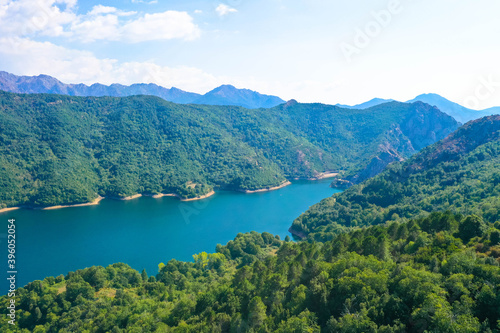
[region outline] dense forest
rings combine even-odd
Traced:
[[[248,109],[231,106],[179,105],[152,96],[112,97],[72,97],[60,95],[40,94],[24,95],[0,92],[0,208],[23,205],[28,207],[83,203],[101,196],[122,198],[136,194],[174,193],[183,198],[191,198],[203,195],[215,188],[235,190],[251,190],[273,187],[293,178],[313,178],[326,171],[340,171],[354,173],[364,168],[380,154],[389,152],[398,158],[408,157],[425,146],[443,138],[457,128],[456,121],[434,108],[420,102],[409,104],[394,102],[364,110],[351,110],[320,104],[302,104],[292,101],[270,109]]]
[[[146,271],[140,273],[124,264],[116,264],[106,267],[92,267],[30,283],[17,291],[17,329],[7,324],[7,296],[0,297],[0,326],[4,332],[288,332],[500,332],[500,222],[492,224],[475,215],[461,215],[448,212],[440,212],[404,223],[394,222],[343,233],[324,243],[282,241],[268,233],[241,234],[224,246],[218,245],[215,253],[194,255],[194,262],[170,261],[166,264],[160,263],[158,273],[149,277]]]
[[[400,332],[500,332],[500,187],[499,160],[500,116],[491,116],[467,124],[443,140],[424,149],[403,163],[393,163],[381,174],[317,204],[293,223],[294,232],[302,234],[306,239],[297,243],[266,233],[239,234],[226,245],[217,245],[215,252],[194,254],[192,262],[171,261],[158,264],[158,272],[138,272],[122,262],[105,267],[95,266],[32,282],[16,291],[16,328],[8,324],[7,296],[0,297],[0,326],[4,332],[365,332],[383,333]],[[293,127],[304,134],[300,139],[314,147],[320,146],[308,124],[318,122],[326,117],[331,125],[333,114],[346,111],[337,109],[322,117],[321,105],[308,105],[312,112],[304,115],[303,104],[288,103],[275,109],[255,110],[228,108],[222,113],[205,106],[188,106],[216,113],[223,124],[229,116],[226,131],[235,137],[248,130],[251,116],[233,133],[230,113],[241,122],[243,112],[259,113],[262,129],[254,133],[266,133],[265,125],[271,123],[272,112],[277,112],[280,124],[268,128],[294,135]],[[102,139],[75,140],[71,144],[50,146],[50,152],[82,153],[81,159],[61,158],[65,163],[83,162],[88,151],[97,171],[95,179],[100,183],[104,174],[98,172],[107,159],[133,153],[134,149],[114,150],[114,144],[125,140],[112,122],[106,122],[116,105],[104,116],[92,118],[81,110],[82,120],[94,118],[93,135]],[[250,135],[243,142],[275,167],[278,175],[289,178],[294,167],[271,155],[266,156],[266,145],[273,141],[257,141]],[[69,105],[83,107],[80,103],[142,103],[142,96],[129,99],[68,99]],[[139,130],[136,139],[129,139],[123,147],[156,142],[154,135],[143,141]],[[85,132],[76,122],[71,129],[72,137],[85,138]],[[35,147],[27,130],[27,138],[11,143],[25,147]],[[34,148],[25,150],[24,161],[36,160],[37,153]],[[351,156],[372,158],[368,153],[351,149]],[[331,134],[325,137],[325,147],[340,139]],[[150,113],[144,119],[160,119],[159,113]],[[379,129],[382,136],[397,132],[390,125],[389,133]],[[90,146],[89,150],[76,149],[79,144]],[[313,119],[304,118],[302,123],[293,123],[305,115]],[[148,150],[138,150],[146,160]],[[350,161],[350,171],[360,166]],[[60,96],[42,95],[38,98],[55,98]],[[139,170],[147,170],[146,161]],[[387,117],[388,112],[381,109],[380,113]],[[40,151],[49,148],[39,144]],[[211,186],[200,179],[197,183]],[[70,135],[62,130],[58,135]],[[59,121],[71,119],[60,116]],[[399,104],[390,103],[396,110]],[[332,156],[331,163],[339,163]],[[414,104],[418,109],[425,104]]]
[[[492,223],[500,220],[500,116],[489,116],[466,124],[447,138],[423,150],[405,162],[391,164],[383,173],[360,184],[351,187],[343,192],[321,201],[295,220],[291,229],[295,234],[317,240],[331,239],[336,234],[355,227],[380,224],[390,221],[403,221],[420,216],[424,216],[433,211],[451,210],[465,214],[475,214]]]

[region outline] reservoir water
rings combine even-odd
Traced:
[[[7,226],[9,217],[16,219],[16,266],[18,287],[35,280],[41,280],[48,276],[55,276],[95,265],[105,266],[122,261],[141,272],[144,267],[149,275],[156,275],[159,262],[166,262],[173,258],[185,261],[192,261],[192,255],[203,251],[214,252],[217,244],[225,244],[239,233],[253,231],[262,232],[267,231],[284,239],[293,220],[315,203],[339,191],[329,187],[330,180],[314,181],[296,181],[291,185],[276,191],[249,194],[221,191],[209,198],[197,201],[182,202],[172,197],[159,198],[143,197],[128,201],[120,201],[105,199],[95,206],[77,207],[54,210],[19,210],[1,213],[0,250],[4,277],[1,284],[1,294],[7,294]]]

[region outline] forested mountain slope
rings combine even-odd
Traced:
[[[321,104],[306,104],[298,103],[293,100],[269,110],[269,115],[274,116],[268,120],[299,136],[305,136],[311,142],[329,152],[334,160],[335,165],[333,170],[341,170],[340,177],[347,175],[350,182],[356,183],[380,173],[390,162],[403,160],[425,147],[445,137],[458,127],[458,123],[451,117],[441,112],[436,108],[420,102],[409,104],[395,102],[387,103],[362,110],[345,109],[334,106]]]
[[[326,105],[289,103],[270,109],[245,109],[240,107],[174,104],[152,96],[136,96],[120,98],[104,97],[74,97],[44,94],[17,94],[0,92],[0,205],[9,207],[17,205],[42,206],[88,202],[99,196],[124,197],[136,194],[175,193],[184,198],[199,196],[208,192],[214,187],[236,190],[253,190],[281,185],[286,179],[315,177],[326,171],[340,171],[353,172],[363,169],[382,154],[390,155],[386,162],[406,157],[452,132],[458,125],[452,118],[423,103],[391,103],[366,110],[348,110]],[[371,172],[378,172],[386,165],[380,162]]]
[[[324,200],[312,207],[293,222],[291,231],[300,236],[308,236],[314,239],[329,239],[336,233],[352,227],[380,224],[388,221],[405,219],[427,214],[432,211],[448,209],[466,214],[473,213],[483,217],[486,221],[493,222],[500,220],[500,137],[500,116],[490,116],[468,123],[443,140],[423,150],[405,162],[392,164],[382,173],[375,177]]]
[[[460,216],[448,212],[435,214],[405,223],[394,222],[342,234],[327,243],[283,242],[267,233],[240,234],[225,246],[218,245],[216,254],[195,254],[193,263],[172,260],[165,265],[160,264],[158,274],[148,277],[146,272],[139,273],[122,263],[106,267],[93,267],[31,283],[16,292],[16,329],[7,323],[8,297],[0,297],[0,327],[3,332],[205,332],[330,332],[401,333],[406,332],[475,333],[500,332],[500,304],[500,224],[488,224],[476,216]]]

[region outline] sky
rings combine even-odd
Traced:
[[[0,0],[0,69],[18,75],[51,75],[65,83],[110,84],[154,83],[169,88],[173,86],[188,91],[204,93],[222,84],[228,84],[303,102],[357,104],[375,97],[407,101],[422,93],[437,93],[453,101],[474,109],[482,109],[500,105],[500,0],[443,0],[435,1],[413,0],[187,0],[117,0],[113,1],[51,0]]]

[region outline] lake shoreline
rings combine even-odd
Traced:
[[[88,203],[84,203],[71,205],[59,205],[46,207],[40,208],[36,208],[34,209],[47,210],[52,210],[66,208],[78,207],[89,206],[97,205],[104,197],[99,196],[98,198],[97,198],[93,201]]]
[[[152,199],[153,193],[145,190],[142,197],[129,201],[103,199],[98,205],[73,209],[37,210],[23,207],[19,210],[1,214],[6,231],[9,218],[15,218],[17,233],[24,243],[19,248],[24,259],[20,262],[18,270],[23,272],[17,281],[19,286],[50,276],[56,276],[94,265],[106,267],[114,263],[122,262],[139,271],[154,272],[158,270],[158,263],[174,259],[181,261],[191,261],[193,253],[213,252],[217,244],[225,244],[236,237],[238,233],[257,232],[268,232],[283,239],[288,235],[292,237],[287,231],[292,221],[310,206],[337,191],[330,189],[328,180],[315,181],[294,181],[282,190],[251,194],[214,188],[216,194],[200,201],[182,202],[176,198]],[[53,261],[53,254],[61,252],[61,244],[64,244],[64,254]],[[163,195],[174,191],[164,190]],[[138,246],[130,246],[131,242]]]
[[[312,181],[325,179],[337,177],[336,176],[340,174],[337,172],[322,172],[324,173],[319,173],[317,176],[309,178],[293,178],[293,180],[308,180]]]
[[[206,194],[192,198],[181,198],[178,194],[170,193],[165,194],[161,193],[152,195],[145,195],[156,199],[159,198],[165,197],[166,196],[171,197],[175,197],[179,199],[181,201],[193,201],[200,200],[213,196],[215,193],[216,192],[212,190]]]
[[[123,201],[127,201],[131,200],[145,196],[156,198],[160,198],[165,196],[176,197],[181,201],[190,201],[201,200],[209,197],[215,194],[215,191],[212,191],[204,195],[193,198],[189,198],[185,199],[176,194],[161,194],[163,193],[152,195],[144,194],[137,194],[130,196],[122,198],[118,197],[104,197],[100,196],[93,201],[92,202],[76,204],[68,205],[59,205],[44,207],[24,207],[26,206],[18,207],[11,207],[0,209],[0,213],[21,209],[21,208],[35,210],[54,210],[66,208],[81,207],[98,205],[102,199],[107,199]]]
[[[133,195],[125,197],[106,197],[106,198],[114,200],[126,201],[135,199],[144,196],[141,194],[137,194]]]
[[[0,209],[0,213],[2,213],[11,211],[16,210],[22,208],[20,207],[10,207],[6,208]]]
[[[292,234],[294,236],[302,240],[308,237],[307,236],[304,232],[294,230],[291,226],[288,230],[288,232]]]
[[[280,189],[292,184],[291,182],[287,180],[280,185],[273,187],[269,188],[265,188],[256,190],[241,190],[239,191],[247,194],[258,193],[259,193],[272,191]]]
[[[11,211],[23,208],[25,209],[44,210],[53,210],[65,208],[80,207],[98,205],[101,200],[106,199],[125,201],[131,200],[142,197],[146,197],[159,198],[167,196],[170,197],[175,197],[184,202],[200,200],[210,197],[216,194],[214,190],[204,195],[197,197],[185,199],[174,193],[144,194],[137,194],[122,198],[118,197],[102,197],[100,196],[91,202],[69,205],[60,205],[44,207],[30,207],[26,206],[14,207],[9,207],[0,209],[0,214]],[[261,193],[278,190],[283,188],[292,184],[292,181],[287,180],[280,185],[273,187],[254,190],[237,190],[234,192],[242,192],[246,194]],[[319,176],[314,178],[300,179],[297,178],[293,180],[306,180],[311,181],[322,180],[328,178],[335,177],[339,173],[330,173],[326,172],[318,175]]]

